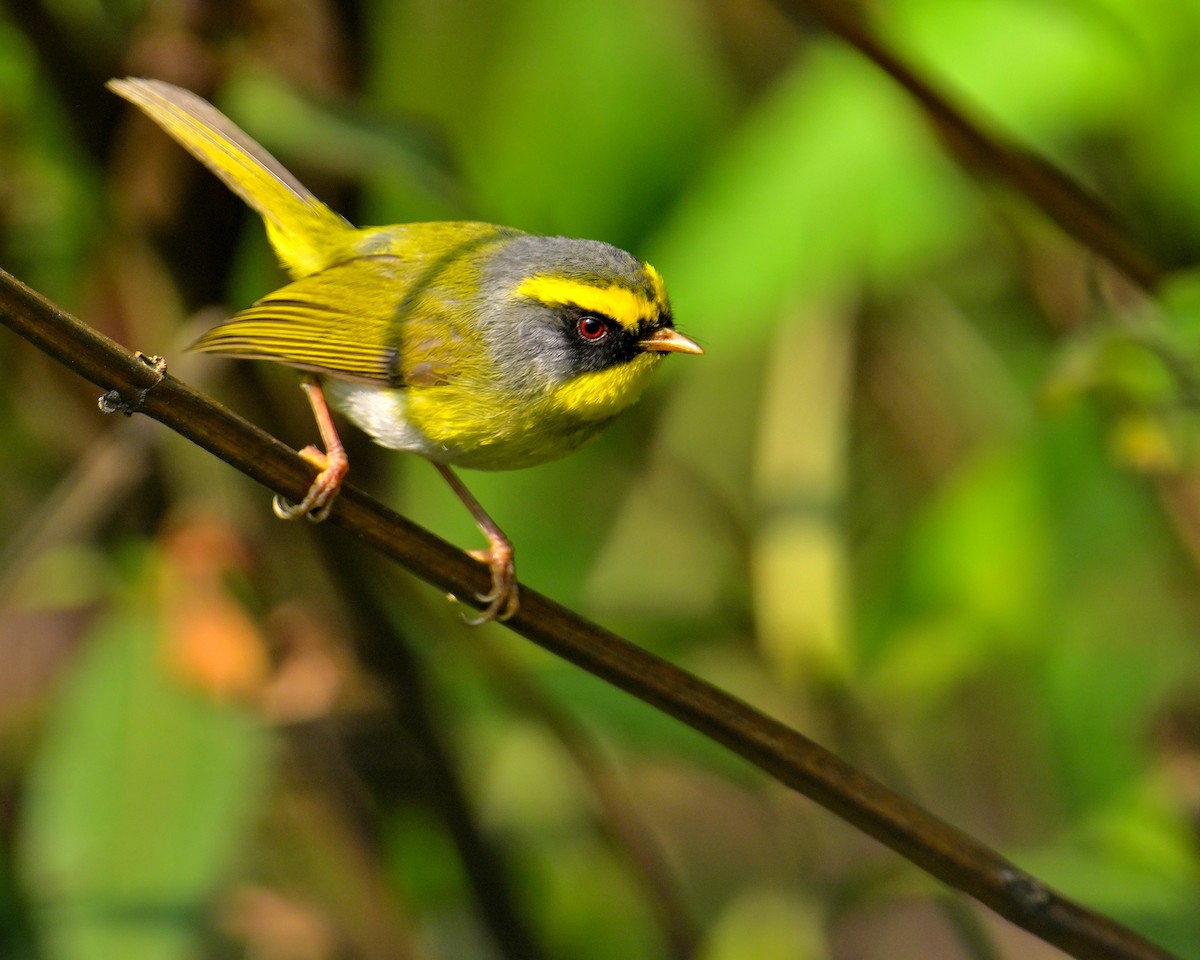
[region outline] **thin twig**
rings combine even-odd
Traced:
[[[916,101],[938,128],[955,158],[970,172],[985,171],[1003,180],[1027,198],[1066,233],[1110,263],[1136,285],[1152,293],[1163,281],[1166,272],[1124,232],[1104,204],[1085,190],[1066,173],[1045,160],[1007,141],[996,132],[987,130],[883,43],[865,24],[855,4],[840,0],[778,0],[781,9],[793,20],[813,19],[876,64]]]
[[[797,732],[704,681],[588,621],[529,588],[523,588],[521,609],[506,624],[520,635],[694,728],[881,842],[948,885],[969,894],[1015,924],[1082,960],[1166,960],[1172,955],[1114,921],[1066,899],[983,844],[902,797]],[[311,483],[314,468],[285,445],[169,375],[158,365],[115,344],[0,270],[0,322],[105,391],[106,410],[149,415],[283,496],[298,500]],[[468,599],[486,591],[491,579],[485,566],[350,486],[337,500],[330,520],[438,588]]]

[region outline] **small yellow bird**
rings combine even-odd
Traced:
[[[675,330],[663,281],[653,267],[606,243],[526,234],[516,229],[475,222],[439,222],[356,228],[317,199],[268,153],[215,108],[192,92],[154,79],[110,80],[108,88],[138,106],[262,216],[271,245],[293,281],[206,333],[191,349],[285,364],[307,372],[304,384],[325,448],[307,447],[300,453],[320,470],[304,499],[293,505],[276,496],[273,509],[281,518],[326,518],[349,466],[325,398],[384,447],[415,452],[431,461],[470,511],[490,545],[471,554],[491,567],[491,591],[477,598],[486,607],[475,623],[511,617],[519,607],[512,544],[450,469],[451,465],[490,470],[518,469],[562,457],[591,438],[641,394],[665,353],[701,354],[701,347]]]

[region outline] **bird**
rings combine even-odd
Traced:
[[[327,518],[350,465],[331,411],[336,409],[383,447],[417,454],[433,464],[474,518],[489,546],[468,552],[490,569],[491,589],[476,597],[483,610],[470,624],[510,619],[520,607],[512,543],[458,477],[455,468],[510,471],[552,461],[579,448],[640,397],[666,354],[703,354],[699,343],[676,330],[664,280],[653,266],[603,241],[532,234],[510,227],[475,221],[421,222],[357,228],[312,194],[275,158],[211,104],[189,90],[158,80],[132,77],[110,80],[107,87],[142,110],[262,217],[272,249],[292,281],[207,331],[189,349],[231,357],[273,361],[298,370],[322,440],[299,451],[318,471],[304,498],[292,504],[277,494],[273,511],[282,519]]]

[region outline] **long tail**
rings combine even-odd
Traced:
[[[314,196],[272,156],[209,103],[185,89],[158,80],[129,78],[109,80],[108,88],[136,105],[218,176],[264,219],[271,243],[284,266],[297,278],[323,269],[344,249],[353,227]]]

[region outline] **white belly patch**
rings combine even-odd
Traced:
[[[381,445],[391,449],[414,452],[433,459],[440,459],[439,452],[444,456],[445,451],[435,450],[428,439],[406,420],[405,411],[407,398],[404,391],[330,379],[325,381],[324,386],[332,405],[343,413]]]

